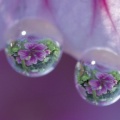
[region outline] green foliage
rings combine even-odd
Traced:
[[[50,58],[48,57],[46,57],[43,62],[45,63],[49,61]]]
[[[117,71],[113,71],[109,74],[112,74],[118,82],[119,80],[120,82],[120,73]]]
[[[37,64],[29,65],[31,66],[26,66],[26,64],[24,60],[22,60],[21,64],[18,64],[16,61],[16,65],[21,69],[22,69],[27,72],[31,72],[29,71],[33,72],[35,71],[42,72],[56,63],[57,59],[58,60],[60,56],[60,46],[59,46],[53,41],[49,39],[45,39],[47,40],[41,40],[37,43],[39,44],[43,44],[47,46],[48,48],[46,49],[50,50],[50,54],[47,56],[46,57],[43,61],[38,61]],[[9,44],[7,48],[8,53],[16,59],[16,58],[18,55],[18,51],[22,49],[25,49],[24,44],[28,41],[26,40],[22,41],[17,41],[13,43],[12,48]]]
[[[60,53],[60,51],[54,51],[54,53],[53,54],[57,57]]]
[[[115,91],[117,88],[118,87],[113,87],[111,91],[110,92],[110,93],[115,92]]]
[[[7,50],[8,54],[13,55],[14,53],[12,50],[11,46],[9,45],[8,44]]]
[[[24,60],[22,60],[22,67],[25,71],[29,71],[29,70],[26,65]]]
[[[86,73],[81,76],[80,77],[80,72],[77,73],[78,83],[82,84],[88,81],[91,77]]]
[[[8,53],[11,55],[12,55],[18,52],[20,49],[17,44],[17,42],[14,42],[12,46],[10,45],[7,46]]]
[[[14,46],[16,47],[12,47],[11,49],[13,53],[16,52],[18,52],[19,48],[18,46]]]
[[[81,80],[85,82],[86,81],[90,78],[88,75],[83,75],[81,78]]]
[[[93,98],[97,103],[98,98],[96,94],[96,91],[92,91],[93,97]]]
[[[56,56],[58,56],[60,53],[60,49],[56,44],[56,43],[49,39],[47,39],[40,42],[47,46],[50,51],[55,53],[53,54]]]

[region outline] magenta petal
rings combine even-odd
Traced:
[[[104,78],[105,75],[106,77],[106,73],[97,73],[96,76],[99,80]]]
[[[87,85],[86,90],[88,93],[88,94],[92,94],[92,89],[89,85],[88,87]]]
[[[37,44],[33,43],[25,43],[24,45],[26,49],[32,50],[35,46]]]
[[[48,47],[43,44],[36,44],[34,48],[36,50],[43,50],[48,49],[46,48]]]
[[[96,93],[98,96],[102,95],[102,94],[101,90],[97,90]]]
[[[91,80],[90,79],[89,84],[93,89],[96,89],[100,87],[100,83],[99,80]]]
[[[115,84],[108,83],[104,85],[108,90],[112,90],[112,89],[114,85]]]
[[[51,51],[49,50],[45,50],[46,54],[49,55]]]
[[[21,61],[20,57],[16,57],[16,60],[19,65],[21,62]]]
[[[104,86],[102,86],[101,92],[102,94],[106,94],[107,92],[107,88]]]
[[[43,60],[46,56],[46,53],[44,52],[36,52],[35,54],[38,60],[43,61]]]
[[[105,80],[107,82],[108,81],[109,82],[113,82],[114,78],[112,75],[105,73],[97,73],[96,76],[99,80]]]
[[[33,64],[29,61],[25,61],[26,65],[29,66]]]
[[[30,64],[37,64],[37,58],[34,56],[32,56],[29,61],[30,62],[32,63]]]
[[[37,64],[37,58],[34,56],[33,56],[30,58],[31,59],[26,61],[26,65],[29,66],[33,64]]]
[[[113,81],[114,85],[116,85],[118,81],[116,80]]]
[[[29,55],[29,51],[27,50],[20,50],[18,53],[19,57],[20,55],[21,60],[25,60]]]
[[[25,43],[25,45],[24,45],[26,49],[33,50],[43,50],[47,48],[44,44],[34,43]]]
[[[112,75],[108,74],[105,79],[106,81],[107,83],[107,81],[113,83],[114,79],[114,77]]]

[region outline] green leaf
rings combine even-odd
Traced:
[[[88,80],[89,77],[87,76],[83,76],[81,79],[84,81]]]
[[[119,81],[120,81],[120,73],[116,71],[112,71],[111,73],[113,76],[113,78],[114,76],[116,80]]]
[[[55,48],[56,51],[60,51],[60,48],[58,47]]]
[[[8,46],[6,50],[7,50],[8,54],[13,55],[14,53],[11,48],[11,46]]]
[[[90,77],[86,74],[85,74],[81,77],[82,81],[86,81],[90,79]]]
[[[43,62],[48,62],[50,58],[48,57],[46,57]]]
[[[119,81],[120,79],[120,74],[118,74],[115,76],[117,78],[115,79]]]
[[[85,82],[83,81],[79,78],[78,77],[78,82],[79,84],[83,84]]]
[[[117,73],[117,71],[113,71],[109,74],[112,74],[114,77]]]
[[[46,41],[47,45],[51,44],[52,42],[53,41],[47,40]]]
[[[59,56],[60,51],[54,51],[54,54],[56,57]]]
[[[78,82],[79,84],[83,84],[84,82],[80,80]]]
[[[46,39],[39,42],[42,43],[46,45],[52,44],[53,43],[52,40],[48,39]]]
[[[77,71],[77,79],[79,84],[80,84],[84,83],[84,80],[83,82],[79,73],[79,71]]]
[[[117,88],[118,87],[113,87],[111,91],[110,92],[110,93],[115,92],[115,91]]]
[[[19,48],[20,47],[14,46],[16,47],[11,48],[12,52],[18,52]]]

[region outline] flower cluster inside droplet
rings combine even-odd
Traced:
[[[60,46],[58,44],[50,39],[45,39],[43,40],[32,41],[26,40],[19,40],[12,42],[8,45],[7,46],[6,50],[8,58],[12,60],[12,63],[10,63],[14,65],[12,65],[18,72],[22,72],[24,75],[31,76],[35,76],[31,73],[35,73],[39,75],[36,76],[39,76],[43,74],[59,60],[60,56],[60,51],[61,53]]]
[[[31,43],[25,43],[24,46],[25,49],[21,50],[18,50],[18,56],[16,58],[17,63],[20,64],[21,64],[23,60],[25,63],[25,65],[29,66],[35,64],[37,64],[38,61],[43,61],[47,56],[48,55],[50,54],[50,50],[43,44]]]
[[[76,74],[77,84],[84,89],[86,96],[84,96],[86,99],[88,101],[99,105],[99,102],[102,106],[102,101],[104,105],[108,104],[112,104],[111,103],[115,98],[119,96],[120,92],[120,75],[119,71],[115,70],[107,69],[109,68],[102,66],[104,65],[96,64],[92,65],[91,63],[87,62],[86,63],[82,62],[79,64],[79,68],[76,69]]]
[[[100,72],[96,73],[95,77],[94,78],[96,79],[93,79],[89,80],[88,84],[84,83],[85,88],[88,93],[88,94],[92,94],[93,92],[94,91],[95,91],[97,96],[99,96],[103,94],[107,94],[107,91],[111,91],[116,84],[117,84],[117,80],[115,80],[115,79],[111,74],[103,73],[98,73]]]

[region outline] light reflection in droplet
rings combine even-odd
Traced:
[[[26,31],[23,31],[22,30],[21,35],[25,36],[23,35],[26,35]]]

